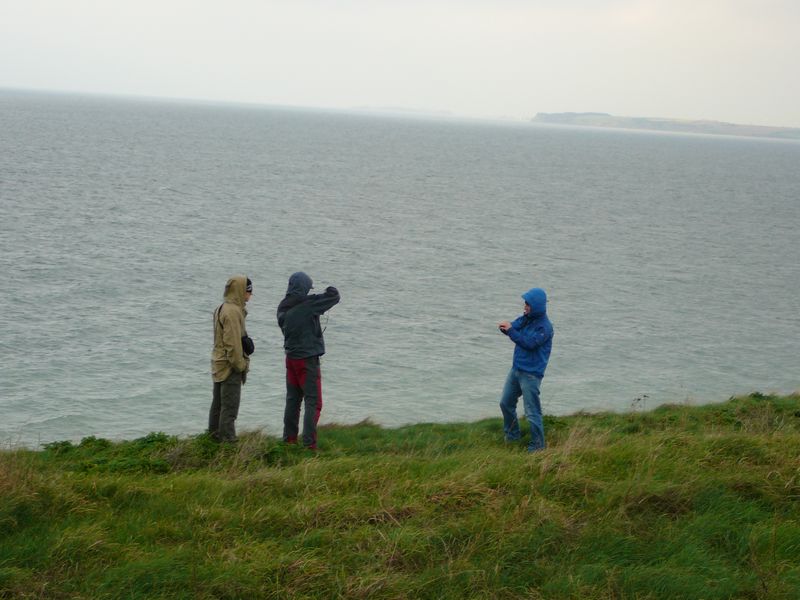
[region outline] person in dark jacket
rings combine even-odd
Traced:
[[[554,332],[553,327],[546,313],[547,300],[545,290],[538,288],[533,288],[522,295],[524,302],[524,314],[512,322],[505,321],[498,324],[500,331],[508,336],[515,345],[512,366],[505,383],[500,402],[504,423],[505,440],[510,442],[520,440],[521,434],[516,409],[518,399],[522,394],[524,407],[531,431],[531,439],[528,445],[529,453],[545,448],[544,429],[540,401],[540,386],[549,360]]]
[[[305,402],[303,423],[302,442],[305,447],[312,449],[317,447],[317,425],[322,407],[320,357],[326,352],[319,317],[341,300],[336,287],[328,286],[323,294],[308,294],[313,286],[312,280],[305,272],[295,272],[289,279],[287,293],[277,308],[277,319],[284,336],[287,393],[284,417],[283,442],[297,444],[301,403]]]

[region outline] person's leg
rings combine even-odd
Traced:
[[[211,437],[215,439],[219,439],[220,408],[221,404],[220,391],[221,393],[221,385],[218,381],[213,383],[212,398],[212,402],[209,413],[208,432]]]
[[[502,412],[504,423],[504,432],[506,441],[517,441],[521,436],[516,409],[518,399],[521,393],[519,382],[514,369],[512,368],[507,376],[499,404]]]
[[[303,386],[303,390],[305,401],[303,424],[303,443],[307,448],[316,449],[317,443],[317,426],[322,408],[321,376],[320,357],[311,357],[306,359],[306,375]]]
[[[235,426],[235,421],[238,415],[240,403],[242,383],[242,373],[232,373],[228,379],[222,382],[220,392],[221,405],[220,412],[219,437],[222,442],[233,442],[237,441]]]
[[[286,401],[284,415],[283,441],[287,443],[296,443],[298,438],[300,410],[303,397],[303,392],[301,382],[305,376],[304,369],[304,361],[301,359],[292,359],[286,356]]]
[[[531,434],[531,439],[527,450],[531,452],[545,448],[544,429],[540,401],[540,391],[541,379],[532,374],[522,373],[520,378],[520,382],[526,414],[530,426]]]

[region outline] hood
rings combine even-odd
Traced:
[[[546,314],[546,305],[547,299],[545,291],[540,288],[533,288],[522,294],[522,297],[527,304],[531,306],[530,316],[537,317]]]
[[[306,296],[313,287],[313,281],[305,272],[296,272],[290,276],[286,296]]]
[[[244,308],[246,303],[245,297],[247,277],[244,275],[235,275],[228,280],[225,287],[224,296],[224,301],[228,303],[232,303]]]

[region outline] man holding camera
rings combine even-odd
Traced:
[[[540,385],[549,360],[554,332],[553,327],[546,313],[546,292],[540,288],[533,288],[521,296],[525,302],[523,314],[512,322],[505,321],[498,324],[499,329],[515,344],[512,367],[507,377],[500,401],[500,406],[504,422],[504,432],[506,441],[511,442],[519,440],[521,435],[516,409],[518,399],[522,394],[525,411],[531,429],[531,439],[528,445],[528,452],[534,452],[545,448],[544,432],[540,400]]]
[[[303,423],[302,442],[305,447],[313,450],[317,449],[317,425],[322,407],[320,357],[326,352],[319,317],[341,300],[336,287],[328,286],[323,294],[308,294],[313,287],[312,279],[305,272],[295,272],[289,279],[287,293],[277,308],[277,319],[284,336],[287,393],[284,417],[283,442],[297,444],[301,404],[305,402]]]

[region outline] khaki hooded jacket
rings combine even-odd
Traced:
[[[233,372],[246,373],[249,369],[249,358],[243,353],[241,338],[246,335],[245,320],[247,313],[245,308],[246,276],[238,275],[229,279],[225,287],[224,302],[220,308],[214,311],[214,344],[211,361],[212,378],[215,383],[225,381]]]

